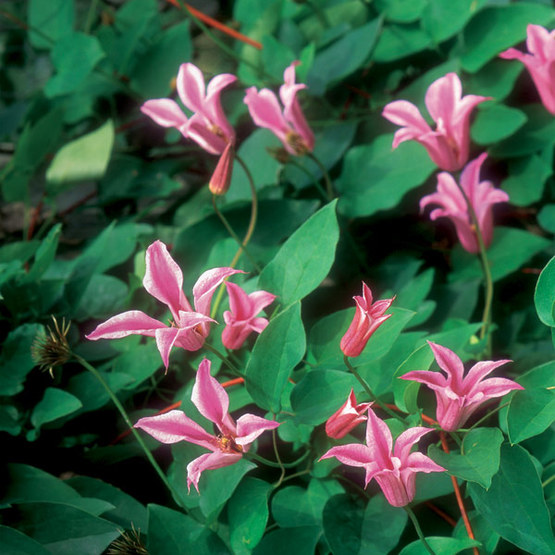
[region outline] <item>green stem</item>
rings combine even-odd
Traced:
[[[273,486],[273,488],[276,489],[280,486],[284,478],[285,474],[285,468],[281,460],[277,446],[276,433],[276,429],[272,429],[272,437],[274,452],[277,461],[281,469],[281,473],[280,477],[277,482]]]
[[[326,189],[329,202],[334,199],[334,193],[332,183],[329,175],[325,167],[315,155],[311,152],[309,152],[308,155],[317,165],[321,171],[323,175],[326,185]]]
[[[328,197],[325,190],[318,181],[313,173],[311,172],[296,160],[296,159],[292,157],[287,161],[306,174],[311,180],[316,188],[323,198],[324,202],[328,202]]]
[[[422,543],[427,551],[432,555],[437,555],[426,540],[423,534],[415,514],[409,506],[405,506],[404,508],[412,522],[417,533]]]
[[[347,356],[344,354],[344,362],[347,367],[353,374],[362,386],[367,394],[371,401],[375,402],[381,409],[391,416],[404,423],[406,422],[401,416],[390,409],[377,397],[375,395],[365,380],[359,375],[357,371],[350,363]]]
[[[554,474],[543,482],[542,483],[542,488],[544,488],[550,483],[555,480],[555,474]]]
[[[84,359],[73,353],[73,357],[96,378],[106,391],[143,451],[148,460],[167,488],[176,500],[183,506],[183,501],[180,496],[171,485],[163,471],[159,466],[137,430],[131,422],[125,409],[106,381],[98,371]]]
[[[205,341],[203,346],[209,351],[215,355],[222,360],[222,361],[235,376],[243,377],[239,369],[229,361],[229,359],[221,353],[215,348],[211,345]]]
[[[257,454],[248,452],[245,455],[245,457],[261,463],[274,468],[293,468],[299,464],[309,456],[310,451],[306,451],[303,455],[294,461],[286,463],[281,462],[281,466],[278,462],[271,461]]]
[[[91,0],[85,23],[83,29],[84,34],[89,34],[93,23],[94,19],[98,6],[98,0]]]
[[[503,408],[509,405],[510,403],[511,402],[507,402],[503,404],[502,404],[496,408],[489,412],[469,428],[461,431],[465,431],[467,433],[477,427],[491,416]]]

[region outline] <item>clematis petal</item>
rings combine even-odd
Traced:
[[[164,327],[156,330],[155,336],[156,340],[156,344],[161,356],[162,360],[167,371],[169,363],[169,355],[175,343],[180,332],[180,329],[176,327]]]
[[[201,414],[216,425],[222,433],[235,436],[235,426],[228,413],[229,405],[229,398],[225,390],[217,380],[210,375],[211,362],[207,359],[203,359],[198,369],[195,383],[193,387],[191,399]]]
[[[464,368],[462,361],[454,352],[447,348],[432,342],[428,340],[428,343],[434,354],[436,361],[439,366],[448,375],[448,383],[454,391],[459,391],[462,389]]]
[[[215,268],[207,271],[202,274],[194,285],[193,290],[194,304],[197,311],[204,314],[209,315],[212,296],[219,285],[228,277],[234,274],[246,272],[227,267],[220,268]]]
[[[148,293],[169,307],[175,320],[178,319],[179,310],[192,310],[192,309],[182,290],[183,280],[183,276],[180,268],[170,255],[165,244],[158,240],[151,244],[146,251],[146,272],[143,280],[143,284]]]
[[[276,94],[268,89],[262,89],[258,92],[255,87],[250,87],[246,92],[244,101],[255,124],[258,126],[270,129],[285,145],[287,142],[287,132],[292,130],[283,116]]]
[[[192,63],[185,63],[180,66],[176,81],[176,86],[178,94],[181,100],[186,107],[195,112],[202,112],[203,110],[205,95],[205,84],[204,77],[200,69]]]
[[[162,98],[164,99],[154,99],[146,101],[141,107],[141,111],[152,119],[159,125],[166,127],[174,127],[179,128],[187,123],[188,119],[176,102],[170,99]]]
[[[399,377],[401,379],[415,381],[426,385],[432,389],[441,392],[446,388],[448,384],[447,379],[441,373],[427,370],[423,370],[421,371],[411,371]]]
[[[225,347],[230,350],[235,350],[240,349],[249,336],[253,331],[248,323],[240,323],[228,322],[229,317],[226,321],[227,324],[222,333],[222,342]],[[228,312],[224,312],[224,319],[231,314]]]
[[[246,292],[237,284],[230,282],[224,282],[228,293],[230,309],[233,315],[235,320],[247,320],[256,315],[256,314],[253,310],[252,302]]]
[[[226,453],[218,451],[216,452],[204,454],[190,462],[187,466],[187,484],[189,492],[192,483],[198,492],[198,485],[202,472],[206,470],[216,469],[234,464],[242,458],[242,454]]]
[[[196,142],[201,148],[211,154],[218,155],[222,155],[228,143],[225,138],[217,134],[209,128],[207,126],[203,117],[198,114],[194,114],[185,127],[179,130],[185,135]]]
[[[235,443],[244,447],[249,445],[266,430],[271,430],[277,428],[280,424],[279,422],[273,421],[254,415],[248,413],[241,416],[237,421],[237,435],[235,439]]]
[[[420,440],[420,438],[432,431],[434,431],[433,428],[419,427],[412,427],[400,434],[396,440],[394,451],[394,456],[400,459],[403,466],[405,466],[407,458],[413,445]]]
[[[465,393],[470,393],[483,379],[497,368],[512,361],[510,360],[500,360],[498,361],[480,361],[470,368],[464,380],[464,389]]]
[[[484,380],[474,387],[473,392],[475,394],[483,393],[484,399],[499,397],[503,396],[513,390],[523,390],[524,387],[510,379],[504,378],[491,378]]]
[[[370,409],[368,409],[368,416],[366,434],[366,441],[371,457],[381,468],[389,468],[392,449],[392,436],[387,424],[382,420]]]
[[[385,106],[382,112],[383,117],[384,117],[394,124],[403,126],[406,130],[407,134],[394,140],[393,148],[396,148],[400,142],[415,138],[422,134],[429,133],[431,129],[416,106],[410,102],[403,100],[399,100],[390,103]]]
[[[363,467],[375,462],[370,451],[367,446],[360,444],[348,444],[346,445],[336,446],[327,451],[319,460],[335,457],[342,463],[350,466]]]
[[[407,455],[405,465],[413,472],[422,472],[426,473],[435,472],[442,472],[447,470],[436,463],[429,457],[420,452],[414,452]]]
[[[450,122],[453,120],[457,106],[461,99],[462,93],[462,85],[460,79],[456,73],[451,72],[431,83],[427,91],[425,97],[425,102],[427,110],[436,123],[441,119],[445,122]]]
[[[141,311],[131,310],[112,317],[105,322],[97,326],[90,334],[85,337],[90,340],[107,339],[118,339],[133,334],[143,335],[145,336],[154,337],[156,329],[162,328],[166,328],[165,324],[147,315]]]
[[[217,449],[217,438],[207,432],[198,424],[185,415],[182,411],[176,410],[172,410],[166,413],[150,417],[143,417],[137,421],[134,427],[141,429],[159,441],[166,444],[172,444],[181,441],[186,441],[213,450]]]

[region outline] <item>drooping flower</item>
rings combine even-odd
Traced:
[[[284,83],[280,88],[279,93],[283,106],[283,112],[274,92],[266,88],[259,91],[254,87],[247,89],[244,101],[247,105],[251,116],[256,125],[269,129],[279,138],[287,152],[294,155],[303,155],[314,150],[314,136],[305,118],[296,96],[299,90],[306,88],[306,84],[295,84],[295,66],[301,62],[295,61],[284,70]]]
[[[141,107],[141,111],[150,117],[157,123],[164,127],[176,127],[184,137],[193,139],[201,148],[212,154],[222,154],[227,144],[235,142],[235,132],[225,116],[221,104],[220,96],[223,89],[237,80],[236,76],[229,74],[221,74],[214,77],[206,88],[203,75],[200,69],[192,63],[185,63],[180,66],[176,82],[178,95],[183,104],[195,114],[189,119],[174,100],[167,98],[147,100]]]
[[[389,314],[384,316],[385,311],[391,306],[394,298],[377,301],[373,303],[373,297],[370,288],[362,281],[363,289],[363,297],[357,296],[353,297],[357,305],[355,315],[350,326],[340,342],[340,347],[344,355],[351,357],[359,356],[366,345],[371,336],[381,324],[393,315]]]
[[[392,436],[387,424],[376,416],[373,411],[369,408],[366,433],[366,445],[360,444],[350,444],[333,447],[322,456],[320,460],[335,457],[342,463],[347,465],[364,468],[366,473],[365,480],[365,488],[373,478],[375,478],[389,503],[396,507],[402,507],[413,501],[415,494],[415,479],[416,473],[421,472],[427,473],[444,471],[445,469],[420,452],[411,452],[411,448],[422,436],[434,430],[430,428],[420,427],[410,428],[399,435],[393,448]]]
[[[325,428],[326,433],[330,438],[339,439],[343,437],[353,429],[360,423],[365,421],[367,418],[364,414],[372,404],[371,402],[357,404],[355,394],[352,388],[349,396],[344,404],[326,421]]]
[[[437,403],[436,419],[444,431],[453,431],[463,426],[470,416],[485,402],[490,399],[503,396],[513,390],[524,388],[514,381],[504,378],[495,378],[483,379],[498,367],[512,361],[508,360],[492,361],[482,361],[475,364],[464,377],[464,365],[455,353],[446,347],[428,341],[439,367],[446,373],[446,377],[441,373],[427,370],[421,371],[411,371],[400,378],[423,383],[435,392]]]
[[[394,101],[385,106],[382,115],[392,123],[403,126],[395,134],[392,147],[395,148],[404,141],[415,140],[424,146],[433,162],[441,169],[448,171],[455,171],[461,169],[468,160],[469,152],[469,135],[470,115],[475,106],[489,98],[484,96],[472,95],[462,96],[462,87],[459,77],[454,73],[448,73],[431,84],[426,92],[425,101],[428,112],[436,124],[436,129],[432,130],[415,105],[405,100]]]
[[[202,416],[214,423],[220,432],[216,435],[208,433],[198,424],[177,409],[160,415],[141,418],[134,426],[143,430],[162,443],[171,444],[181,441],[186,441],[209,449],[212,452],[202,455],[187,465],[187,483],[189,490],[192,483],[198,492],[198,482],[203,471],[231,465],[239,461],[244,453],[248,451],[255,439],[265,431],[277,428],[280,424],[252,414],[244,414],[235,422],[229,414],[229,398],[224,388],[210,373],[210,361],[204,358],[199,367],[192,393],[192,400]]]
[[[464,249],[471,253],[477,253],[479,249],[478,241],[465,198],[458,187],[454,179],[449,173],[441,172],[437,177],[437,191],[422,198],[420,202],[421,211],[429,204],[438,204],[442,207],[434,209],[430,214],[430,218],[434,220],[440,217],[447,217],[453,222],[460,242]],[[480,181],[480,173],[481,167],[487,157],[487,153],[483,153],[479,157],[467,164],[461,174],[460,183],[474,210],[486,248],[490,245],[493,237],[493,220],[492,205],[501,202],[507,202],[509,198],[508,194],[500,189],[496,189],[490,181]]]
[[[194,311],[182,290],[183,276],[180,268],[170,255],[165,244],[156,240],[146,251],[146,271],[143,284],[148,293],[169,307],[173,320],[169,326],[137,310],[128,311],[113,317],[98,326],[93,332],[86,336],[90,340],[121,338],[133,334],[154,337],[166,369],[169,363],[169,353],[175,345],[191,351],[200,350],[209,332],[209,323],[215,321],[209,316],[212,296],[219,285],[230,275],[241,272],[232,268],[215,268],[202,273],[193,288]]]
[[[226,326],[222,333],[222,342],[225,347],[229,349],[239,349],[252,332],[260,333],[265,329],[268,324],[268,319],[256,315],[264,308],[269,305],[275,300],[276,296],[266,291],[258,291],[248,294],[239,286],[233,283],[225,282],[229,297],[230,310],[224,312],[223,316]]]
[[[555,115],[555,30],[550,31],[538,25],[530,24],[527,27],[527,38],[526,42],[529,53],[523,53],[513,48],[510,48],[499,55],[502,59],[517,59],[525,65],[529,72],[534,82],[544,107],[551,113]]]

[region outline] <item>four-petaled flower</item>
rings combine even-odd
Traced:
[[[224,312],[223,316],[226,326],[222,333],[222,343],[228,349],[239,349],[252,332],[260,333],[265,329],[268,324],[268,319],[261,317],[256,317],[259,312],[274,301],[277,296],[265,291],[258,291],[248,294],[239,286],[233,283],[225,282],[229,297],[230,310]]]
[[[133,334],[155,337],[157,346],[166,369],[169,363],[169,354],[174,345],[193,352],[201,348],[209,332],[209,323],[215,321],[209,316],[212,296],[217,287],[230,275],[241,272],[232,268],[214,268],[203,273],[193,287],[194,311],[182,290],[183,276],[180,268],[170,255],[162,241],[156,241],[146,250],[146,271],[143,284],[148,293],[169,307],[173,317],[170,327],[138,310],[128,311],[113,317],[98,326],[93,332],[86,336],[90,340],[121,338]]]
[[[365,468],[365,488],[373,478],[375,478],[389,503],[396,507],[403,507],[412,501],[415,495],[415,475],[419,472],[427,473],[444,471],[445,469],[420,452],[411,452],[411,447],[423,436],[434,429],[423,427],[413,427],[401,433],[396,440],[394,450],[391,432],[386,423],[380,419],[369,408],[366,435],[366,445],[360,444],[350,444],[333,447],[323,455],[321,459],[336,457],[342,464]]]
[[[437,403],[436,419],[444,431],[453,431],[463,426],[470,416],[486,401],[490,399],[503,396],[513,390],[524,388],[515,382],[505,378],[495,378],[483,379],[498,367],[512,361],[508,360],[492,361],[482,361],[475,364],[464,377],[464,366],[459,357],[450,349],[428,341],[439,367],[446,373],[447,377],[437,372],[425,370],[421,371],[412,371],[400,377],[404,379],[423,383],[435,392]]]
[[[356,397],[352,388],[349,396],[344,404],[326,421],[325,428],[326,434],[330,437],[336,439],[342,438],[360,423],[365,421],[367,418],[364,414],[373,402],[368,402],[357,404]]]
[[[466,200],[450,173],[442,172],[437,177],[437,192],[433,193],[422,198],[420,202],[420,210],[429,204],[438,204],[442,207],[434,209],[430,214],[430,218],[434,220],[440,217],[447,217],[453,222],[460,242],[464,249],[471,253],[478,253],[479,247],[476,232],[471,219]],[[460,184],[471,204],[475,212],[484,243],[487,248],[490,244],[493,236],[493,222],[492,205],[501,202],[506,202],[510,199],[507,193],[499,189],[495,189],[490,181],[480,181],[480,168],[487,157],[487,153],[483,153],[479,157],[467,164],[461,173]]]
[[[426,148],[431,159],[439,168],[449,171],[455,171],[461,169],[468,159],[469,153],[469,126],[471,113],[475,106],[490,98],[476,95],[469,95],[462,97],[462,87],[459,77],[454,73],[448,73],[431,84],[426,92],[425,101],[428,112],[436,124],[436,130],[432,130],[415,105],[405,100],[394,101],[385,106],[382,115],[392,123],[404,126],[395,133],[392,147],[395,148],[404,141],[415,140]]]
[[[221,74],[216,76],[211,80],[206,89],[204,78],[200,69],[191,63],[185,63],[180,66],[176,82],[178,95],[184,105],[195,114],[189,119],[174,100],[167,98],[147,100],[141,107],[141,111],[150,117],[157,123],[164,127],[176,127],[184,137],[193,139],[198,145],[211,154],[222,154],[227,144],[235,142],[235,133],[228,121],[222,109],[220,97],[222,90],[237,80],[236,76],[229,74]]]
[[[283,113],[276,95],[270,90],[265,88],[258,91],[254,86],[247,89],[244,101],[247,105],[251,116],[256,125],[270,129],[280,140],[289,153],[295,155],[303,155],[314,150],[314,136],[306,121],[296,96],[298,91],[306,87],[306,84],[295,84],[295,66],[301,62],[295,61],[284,70],[284,84],[280,87],[279,94],[284,107]]]
[[[252,414],[244,414],[235,423],[229,414],[229,398],[224,388],[210,373],[210,361],[204,358],[199,367],[192,393],[192,401],[203,416],[215,424],[219,431],[217,435],[211,434],[179,410],[173,410],[157,416],[141,418],[134,426],[143,430],[162,443],[171,444],[181,441],[186,441],[209,449],[212,452],[202,455],[187,465],[187,483],[189,490],[192,483],[198,491],[198,482],[203,471],[231,465],[239,461],[244,453],[248,451],[255,439],[265,431],[277,428],[280,424]]]
[[[355,296],[356,310],[352,323],[341,340],[340,347],[344,355],[351,357],[359,356],[366,345],[371,336],[381,324],[393,315],[389,314],[384,316],[385,311],[389,308],[392,303],[394,298],[377,301],[373,303],[373,297],[370,288],[362,281],[363,289],[363,297]]]
[[[543,104],[548,111],[555,115],[555,30],[550,31],[538,25],[530,24],[527,27],[527,38],[526,42],[529,53],[523,53],[513,48],[510,48],[500,54],[500,57],[506,59],[517,59],[525,65],[529,72],[535,84]]]

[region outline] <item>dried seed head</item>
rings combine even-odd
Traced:
[[[60,326],[54,316],[52,316],[53,324],[53,328],[47,326],[46,331],[37,335],[31,347],[32,357],[36,364],[43,370],[47,370],[53,378],[53,367],[62,365],[70,359],[71,351],[67,339],[67,335],[71,326],[71,322],[66,323],[64,317]]]
[[[132,530],[120,530],[120,537],[113,541],[108,548],[105,555],[149,555],[147,549],[143,544],[141,538],[140,529],[136,530],[132,524]]]

